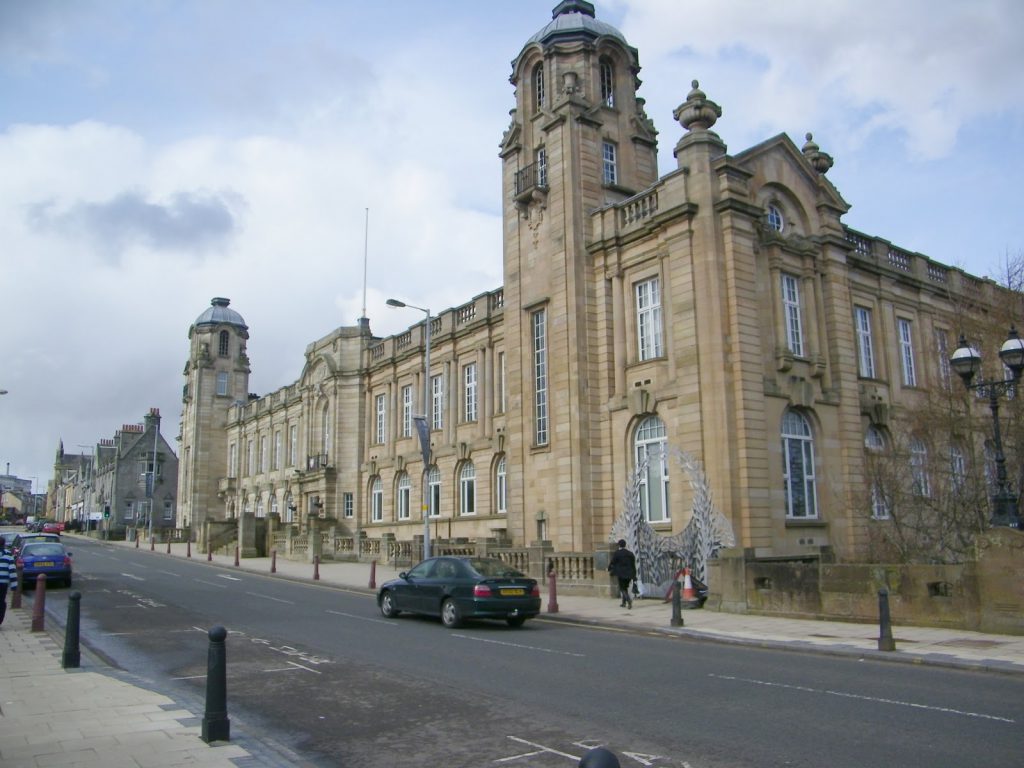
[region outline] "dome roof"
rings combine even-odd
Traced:
[[[211,300],[211,306],[204,311],[195,321],[194,326],[207,325],[216,325],[225,324],[238,326],[247,330],[247,325],[239,313],[229,308],[230,300],[222,297],[216,297]]]
[[[626,39],[620,31],[610,24],[596,20],[593,4],[582,0],[563,0],[552,11],[552,21],[528,40],[524,47],[534,43],[547,44],[556,39],[565,40],[573,40],[577,39],[594,40],[600,37],[614,37],[628,47]]]

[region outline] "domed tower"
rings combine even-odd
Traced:
[[[657,182],[656,133],[636,92],[640,84],[638,54],[615,27],[596,19],[592,2],[565,0],[554,7],[551,21],[528,40],[511,66],[516,102],[500,151],[503,168],[505,342],[507,346],[508,433],[523,438],[508,454],[510,485],[510,498],[529,500],[531,510],[510,509],[510,532],[527,540],[553,540],[557,549],[578,551],[592,547],[598,534],[592,524],[592,494],[609,495],[596,487],[609,481],[590,457],[606,450],[607,434],[598,415],[608,409],[607,352],[612,336],[608,318],[612,315],[604,274],[596,274],[586,246],[595,239],[593,211],[632,197]]]
[[[181,421],[178,484],[178,526],[191,526],[200,532],[206,519],[223,519],[223,503],[218,499],[219,482],[230,475],[228,468],[226,426],[229,407],[236,402],[247,402],[250,368],[246,348],[248,327],[239,313],[229,307],[230,299],[217,297],[189,328],[190,354],[184,370],[185,382]]]

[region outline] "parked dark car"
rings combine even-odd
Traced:
[[[402,612],[438,616],[446,627],[457,627],[466,619],[504,619],[511,627],[520,627],[526,620],[540,614],[541,601],[538,582],[495,558],[459,557],[437,557],[423,561],[380,587],[377,598],[381,613],[388,618],[396,617]]]
[[[48,584],[55,582],[62,582],[65,586],[70,587],[72,583],[72,569],[71,554],[61,542],[46,541],[26,542],[15,559],[16,566],[20,566],[23,570],[23,582],[24,586],[35,585],[38,574],[45,574]]]
[[[47,533],[38,533],[32,532],[30,533],[19,533],[14,536],[9,545],[9,549],[12,556],[16,557],[20,550],[25,544],[31,542],[48,541],[61,542],[59,534]]]

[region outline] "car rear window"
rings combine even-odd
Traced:
[[[498,559],[486,558],[475,558],[468,561],[469,566],[480,575],[484,577],[495,578],[506,578],[523,577],[526,575]]]
[[[64,556],[64,549],[61,544],[53,543],[31,543],[26,545],[22,551],[25,556]]]

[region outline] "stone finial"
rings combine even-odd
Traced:
[[[710,129],[715,123],[722,113],[721,107],[707,98],[705,93],[699,89],[699,83],[696,79],[692,81],[692,90],[688,93],[687,100],[673,111],[673,116],[686,131],[701,131]]]
[[[832,157],[826,153],[820,151],[819,145],[813,141],[812,133],[808,132],[806,135],[806,142],[802,148],[802,152],[814,169],[820,174],[824,175],[833,166],[834,162]]]

